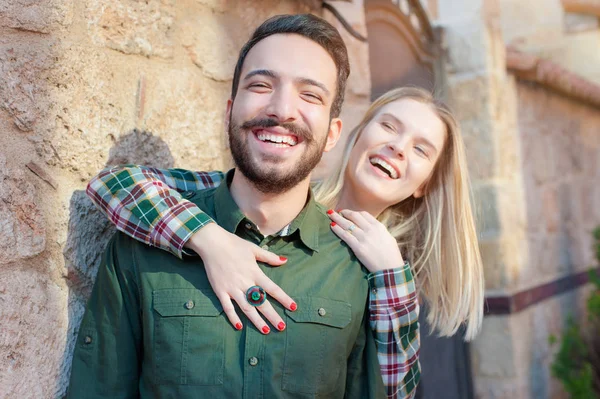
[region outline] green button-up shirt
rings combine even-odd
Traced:
[[[228,231],[288,258],[286,266],[278,269],[259,265],[269,277],[295,299],[299,308],[294,312],[284,309],[275,301],[271,302],[288,326],[282,333],[273,328],[271,334],[263,335],[246,318],[243,331],[237,331],[230,326],[220,303],[212,290],[200,259],[191,257],[180,260],[161,250],[147,246],[119,233],[111,241],[97,275],[97,279],[82,322],[74,354],[69,393],[70,398],[321,398],[378,398],[385,397],[374,340],[367,321],[368,272],[362,267],[345,244],[331,232],[325,210],[314,201],[311,193],[305,207],[283,234],[263,236],[252,222],[243,215],[231,196],[228,183],[217,188],[197,192],[191,200]],[[230,182],[233,176],[231,171],[226,178]]]

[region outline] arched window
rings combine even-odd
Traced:
[[[365,12],[368,37],[372,89],[371,94],[372,99],[395,87],[410,85],[420,86],[432,90],[436,87],[436,76],[439,69],[436,64],[437,45],[435,35],[425,11],[418,0],[365,0]]]

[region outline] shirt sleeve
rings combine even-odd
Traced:
[[[128,254],[120,254],[119,259],[116,254],[117,234],[110,242],[98,270],[96,281],[86,308],[75,345],[68,394],[68,399],[86,398],[90,399],[109,398],[139,398],[139,384],[142,354],[142,333],[137,278],[133,269],[120,268],[118,263],[130,265],[134,263],[130,259],[122,258]]]
[[[376,340],[378,357],[382,375],[388,398],[414,398],[420,377],[420,365],[419,361],[420,339],[418,318],[419,314],[419,305],[413,276],[410,266],[407,261],[403,267],[375,272],[368,275],[370,289],[369,300],[369,309],[370,325]]]
[[[181,258],[184,245],[194,233],[213,220],[196,206],[185,198],[185,192],[216,187],[223,181],[224,176],[222,172],[194,172],[181,169],[160,169],[134,165],[126,165],[108,168],[102,171],[89,182],[86,193],[95,205],[105,214],[118,230],[142,242],[168,251]]]
[[[344,399],[377,399],[385,397],[386,393],[386,388],[383,383],[379,370],[378,359],[377,346],[374,335],[370,331],[368,318],[370,316],[365,312],[359,333],[351,353],[348,358],[347,367],[346,386]]]

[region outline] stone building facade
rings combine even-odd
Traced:
[[[237,52],[259,22],[274,14],[309,12],[323,16],[338,27],[350,50],[352,71],[342,115],[348,132],[372,99],[369,42],[357,39],[319,0],[112,0],[3,0],[0,9],[0,398],[59,398],[65,393],[74,339],[103,248],[113,231],[84,196],[85,183],[105,165],[129,162],[200,170],[223,169],[230,165],[223,130],[223,117]],[[590,231],[600,223],[600,61],[599,0],[536,0],[525,2],[510,0],[420,1],[436,33],[438,65],[435,70],[435,88],[449,99],[460,120],[467,146],[474,190],[481,216],[479,229],[489,300],[482,333],[471,346],[474,393],[477,398],[564,398],[560,385],[550,377],[549,368],[555,348],[548,347],[548,335],[559,334],[570,311],[582,318],[586,288],[580,274],[593,266]],[[329,1],[357,34],[368,37],[369,6],[376,0]],[[402,12],[417,1],[388,0]],[[335,164],[337,152],[322,165]]]

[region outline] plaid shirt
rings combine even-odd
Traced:
[[[86,192],[103,213],[116,225],[117,229],[142,242],[169,251],[181,259],[186,241],[197,231],[213,220],[185,198],[192,191],[215,187],[224,180],[223,172],[193,172],[181,169],[165,170],[134,165],[106,168],[89,182]],[[370,325],[375,335],[382,377],[389,398],[413,398],[420,378],[420,365],[418,360],[420,344],[418,317],[419,307],[413,276],[409,264],[405,263],[402,267],[375,272],[369,275],[369,309]]]

